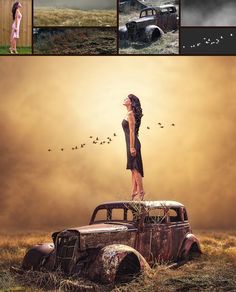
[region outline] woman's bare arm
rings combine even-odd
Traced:
[[[135,119],[133,113],[132,113],[128,115],[129,128],[130,136],[130,151],[132,156],[135,156],[136,154],[136,150],[134,146],[135,136]]]
[[[15,16],[15,20],[16,24],[15,29],[16,30],[18,26],[18,19],[19,11],[17,8]]]

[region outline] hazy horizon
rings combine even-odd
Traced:
[[[198,0],[183,0],[181,7],[181,24],[184,26],[236,26],[236,6],[235,1],[231,0],[209,0],[202,2]]]
[[[34,0],[34,7],[37,8],[42,7],[61,8],[82,9],[80,10],[103,9],[116,9],[116,0],[98,0],[100,1],[92,0]]]

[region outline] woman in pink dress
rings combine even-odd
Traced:
[[[16,47],[17,43],[17,39],[19,39],[20,23],[21,23],[22,15],[20,11],[20,9],[22,6],[20,2],[15,2],[13,5],[12,9],[13,21],[11,35],[10,42],[10,46],[9,50],[11,54],[18,54]]]

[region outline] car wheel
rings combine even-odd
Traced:
[[[115,283],[120,283],[129,282],[139,275],[141,270],[140,263],[136,255],[132,253],[130,253],[122,260],[120,264],[116,274]]]
[[[188,251],[184,251],[181,257],[181,261],[187,262],[188,261],[193,260],[200,257],[201,253],[199,250],[199,249],[196,243],[193,243],[191,247]]]

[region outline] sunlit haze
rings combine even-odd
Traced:
[[[139,137],[141,141],[144,170],[144,185],[148,200],[177,200],[186,205],[192,225],[198,228],[236,228],[234,205],[236,184],[235,177],[236,142],[235,138],[236,106],[235,95],[236,59],[231,57],[148,57],[0,57],[0,78],[0,129],[1,133],[0,158],[0,203],[1,207],[0,220],[2,230],[53,230],[85,224],[89,221],[90,215],[96,205],[105,201],[126,200],[130,197],[131,178],[130,173],[126,168],[126,147],[121,122],[127,111],[122,104],[125,97],[132,92],[140,98],[144,114]],[[113,141],[109,144],[93,144],[90,135],[105,140],[109,136]],[[80,143],[86,143],[85,147],[80,148]],[[160,128],[158,122],[163,124],[165,128]],[[71,149],[78,145],[78,150]],[[117,137],[112,136],[115,131]]]

